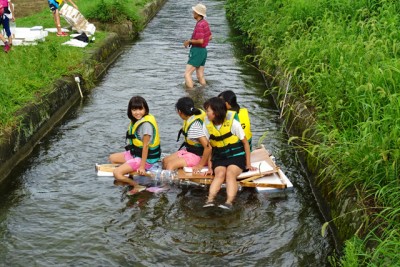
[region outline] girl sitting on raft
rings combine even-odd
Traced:
[[[169,170],[173,170],[184,167],[192,167],[193,172],[198,172],[207,164],[209,156],[211,152],[211,147],[205,134],[203,131],[203,123],[205,116],[205,112],[194,107],[194,101],[189,97],[182,97],[177,102],[175,106],[178,114],[183,121],[183,125],[178,135],[178,142],[181,132],[184,136],[184,142],[181,147],[185,147],[163,159],[163,168]]]
[[[204,102],[204,107],[206,111],[207,117],[204,122],[203,129],[210,141],[212,148],[212,155],[211,159],[212,171],[214,174],[214,178],[210,186],[209,191],[208,199],[203,207],[210,207],[215,206],[215,198],[221,187],[224,182],[226,183],[227,198],[225,204],[218,205],[220,208],[231,209],[238,190],[237,178],[244,170],[256,170],[257,168],[252,167],[250,161],[250,151],[249,144],[246,138],[243,130],[239,122],[235,118],[236,112],[227,110],[225,103],[221,98],[214,97]]]
[[[235,93],[234,92],[230,90],[226,90],[219,94],[218,97],[223,99],[228,110],[232,110],[236,112],[238,114],[239,122],[240,122],[250,146],[250,152],[252,149],[252,136],[250,120],[249,114],[247,108],[241,108],[237,102],[237,98]]]
[[[122,164],[114,170],[113,174],[116,180],[118,181],[127,183],[134,188],[126,194],[131,195],[146,189],[125,175],[126,174],[136,171],[141,175],[145,174],[147,169],[151,168],[153,164],[159,160],[161,155],[159,132],[155,117],[149,113],[149,108],[145,99],[140,96],[135,96],[130,99],[127,111],[127,115],[131,122],[130,123],[126,136],[128,144],[125,148],[125,152],[111,154],[109,158],[110,162],[116,164]]]

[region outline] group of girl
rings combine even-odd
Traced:
[[[204,166],[208,166],[208,171],[204,175],[215,174],[210,186],[207,200],[203,207],[211,207],[216,205],[215,199],[224,181],[226,185],[227,197],[225,203],[218,206],[225,209],[230,209],[237,193],[238,187],[236,179],[244,171],[257,169],[250,164],[250,143],[252,139],[247,109],[239,107],[236,96],[232,90],[222,92],[219,96],[208,99],[203,105],[204,111],[195,107],[194,102],[190,97],[183,97],[178,100],[175,106],[177,113],[183,121],[183,125],[178,135],[178,140],[182,133],[184,137],[184,142],[178,151],[162,159],[163,169],[172,170],[184,167],[192,167],[194,173],[200,173]],[[154,116],[150,114],[146,100],[140,96],[133,96],[129,103],[127,113],[130,123],[126,136],[128,143],[125,152],[111,154],[109,160],[113,163],[122,164],[113,171],[115,179],[133,186],[128,195],[134,194],[146,189],[125,175],[134,171],[143,176],[150,167],[161,158],[160,140],[158,127]]]

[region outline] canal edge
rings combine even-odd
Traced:
[[[120,49],[124,42],[134,39],[140,32],[135,31],[130,23],[125,23],[116,27],[118,33],[113,32],[109,32],[108,36],[98,48],[94,48],[88,52],[92,54],[87,59],[83,59],[84,70],[87,80],[83,80],[82,74],[78,74],[59,78],[52,84],[48,86],[52,88],[50,93],[45,96],[40,103],[29,104],[21,108],[15,115],[22,118],[19,126],[5,133],[0,142],[0,183],[3,183],[15,168],[19,164],[30,155],[43,138],[62,120],[67,113],[81,98],[79,90],[82,89],[84,94],[90,93],[90,87],[97,83],[114,61],[118,58],[122,51]],[[145,5],[141,13],[143,19],[142,29],[144,29],[168,0],[154,0]],[[95,23],[102,28],[108,29],[110,25],[102,25]],[[81,82],[79,86],[74,77],[79,77]]]

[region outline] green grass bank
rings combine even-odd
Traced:
[[[290,138],[291,142],[301,141],[299,147],[306,155],[308,166],[315,171],[315,181],[330,204],[332,218],[345,242],[341,257],[332,258],[331,264],[337,266],[400,266],[400,258],[398,251],[400,247],[400,189],[399,170],[400,148],[400,99],[399,95],[400,73],[400,2],[387,0],[362,0],[358,1],[338,0],[317,0],[313,1],[297,0],[227,0],[227,13],[234,26],[246,36],[244,43],[255,50],[254,61],[265,75],[275,86],[272,91],[277,95],[286,118],[292,120],[299,109],[299,104],[310,112],[314,121],[298,135]]]
[[[36,144],[64,115],[80,98],[78,87],[75,81],[76,76],[80,77],[82,91],[87,94],[118,54],[123,41],[132,40],[154,16],[166,0],[93,0],[91,1],[75,1],[83,15],[92,22],[96,24],[97,30],[95,34],[96,41],[83,48],[64,46],[60,44],[70,39],[50,33],[46,40],[34,46],[16,46],[8,53],[0,53],[3,64],[0,64],[0,78],[2,82],[0,89],[0,182],[7,177],[10,171],[24,158],[30,153]],[[46,28],[54,28],[54,22],[50,10],[46,8],[23,18],[17,17],[17,27],[29,27],[40,25]],[[61,18],[62,26],[69,25]],[[112,33],[109,29],[116,30],[120,34]]]
[[[141,12],[148,0],[103,0],[81,1],[77,0],[76,2],[82,14],[90,21],[94,21],[99,29],[95,34],[96,42],[83,49],[69,46],[60,45],[69,38],[60,38],[50,32],[45,42],[35,46],[24,46],[14,47],[9,54],[1,53],[0,76],[2,83],[0,90],[0,130],[16,127],[19,118],[15,118],[15,112],[30,102],[38,101],[52,89],[47,86],[60,77],[80,74],[86,77],[82,62],[91,56],[91,51],[100,45],[108,34],[102,30],[107,25],[131,23],[132,32],[139,32],[146,21]],[[29,27],[40,25],[47,29],[55,27],[52,15],[48,8],[26,17],[18,18],[18,4],[16,4],[17,22],[17,27]],[[69,25],[61,18],[62,26]]]

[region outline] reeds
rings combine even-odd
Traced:
[[[335,187],[330,189],[338,195],[347,188],[357,187],[363,188],[365,200],[372,194],[374,203],[383,209],[369,210],[366,214],[369,220],[364,223],[368,234],[346,241],[345,255],[342,259],[340,265],[353,266],[352,262],[362,262],[372,266],[385,265],[399,259],[392,248],[398,248],[400,244],[398,236],[400,208],[398,204],[399,190],[400,128],[400,38],[400,2],[387,0],[380,1],[368,0],[353,1],[343,0],[317,0],[313,1],[299,0],[284,1],[260,0],[249,1],[243,0],[227,0],[227,14],[237,29],[245,33],[247,43],[258,51],[255,61],[263,71],[269,74],[278,73],[277,80],[291,77],[291,94],[298,99],[305,99],[315,107],[317,119],[316,126],[320,140],[316,141],[304,140],[307,145],[303,148],[321,164],[320,181],[334,180]],[[386,185],[391,185],[392,190],[387,189]]]

